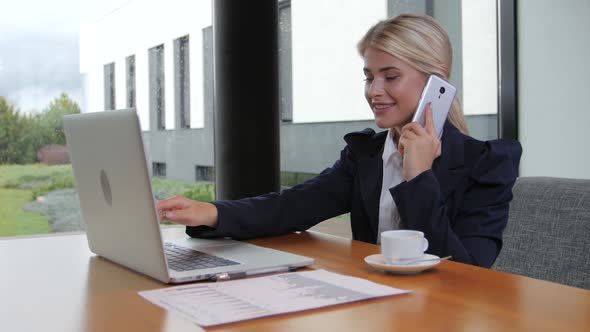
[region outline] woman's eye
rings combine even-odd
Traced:
[[[363,80],[367,83],[371,83],[373,80],[373,78],[367,77]]]
[[[386,80],[388,81],[392,81],[398,78],[400,76],[386,76]]]

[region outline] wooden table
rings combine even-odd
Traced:
[[[251,241],[256,244],[313,257],[317,260],[313,267],[362,278],[399,288],[412,290],[410,294],[395,296],[219,326],[209,330],[246,331],[508,331],[590,331],[590,291],[448,261],[444,261],[434,269],[418,275],[406,276],[385,274],[366,265],[363,257],[379,252],[378,246],[314,232],[304,233]],[[166,287],[166,285],[100,258],[89,252],[84,234],[0,240],[0,330],[8,331],[200,331],[200,327],[150,303],[138,295],[137,291]],[[182,236],[183,229],[171,228],[164,231],[166,237]]]

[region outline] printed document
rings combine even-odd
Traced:
[[[322,270],[295,272],[252,278],[210,283],[199,283],[148,291],[138,292],[142,297],[155,304],[178,314],[202,326],[210,326],[274,315],[299,311],[379,297],[408,293],[409,291],[381,285],[364,279],[342,275]]]

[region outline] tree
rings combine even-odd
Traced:
[[[54,144],[61,145],[65,145],[65,135],[63,127],[63,115],[80,113],[80,109],[77,103],[70,99],[67,94],[62,93],[59,97],[53,100],[48,107],[42,113],[34,115],[29,115],[21,113],[16,107],[7,101],[4,97],[0,96],[0,164],[11,163],[21,164],[34,163],[37,161],[37,152],[41,147]]]
[[[48,108],[43,111],[43,113],[39,114],[39,124],[44,136],[44,140],[43,145],[55,144],[60,145],[65,145],[65,135],[63,127],[63,119],[64,115],[80,113],[80,108],[78,104],[69,97],[66,93],[62,93],[59,97],[53,100],[50,104]]]
[[[22,164],[35,162],[36,158],[36,154],[38,137],[35,137],[35,130],[30,130],[34,127],[35,121],[31,116],[21,115],[17,108],[0,95],[0,164],[9,163],[15,163]]]

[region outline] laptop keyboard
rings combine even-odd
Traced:
[[[169,243],[165,243],[164,246],[169,268],[176,271],[186,271],[200,269],[234,265],[238,265],[239,263],[188,248]]]

